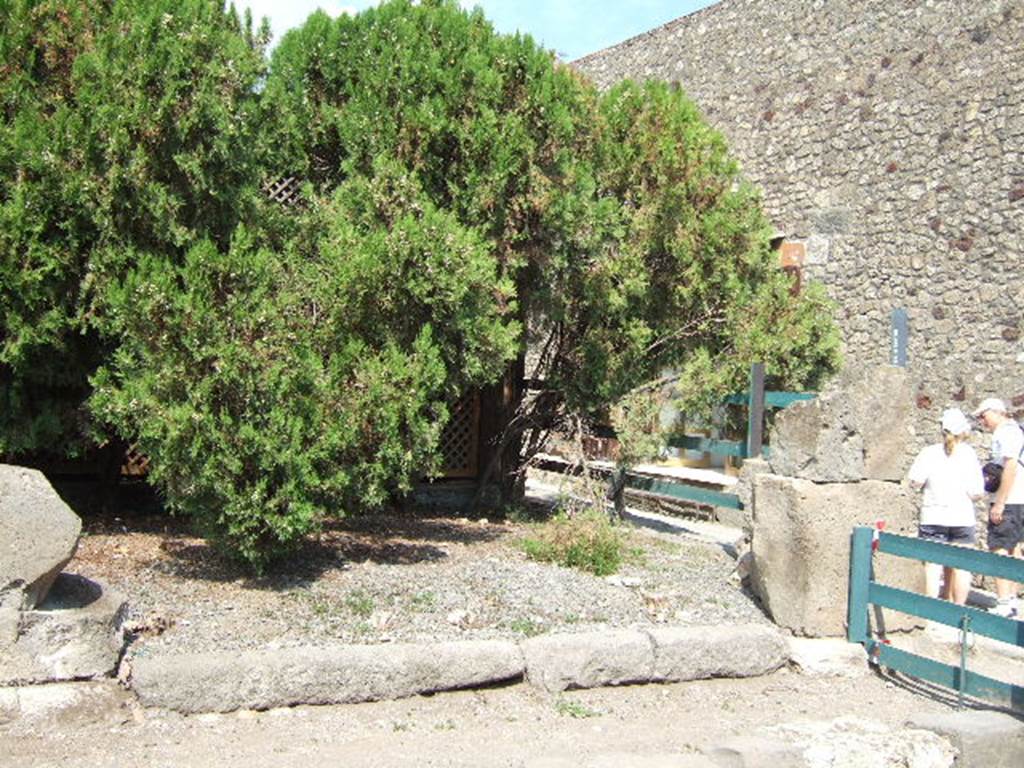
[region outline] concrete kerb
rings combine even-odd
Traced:
[[[789,662],[788,644],[780,631],[768,624],[621,630],[536,637],[521,641],[461,641],[427,644],[345,645],[236,652],[136,654],[131,663],[130,684],[143,705],[174,710],[186,714],[281,707],[305,704],[338,704],[389,699],[524,680],[549,692],[629,683],[678,682],[716,677],[751,677],[770,673]]]

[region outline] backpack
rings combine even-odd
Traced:
[[[998,490],[1002,480],[1003,466],[997,462],[991,461],[982,466],[982,472],[985,492],[992,493]],[[1019,464],[1024,465],[1022,458],[1024,455],[1024,445],[1016,458]],[[1017,426],[1024,433],[1024,427],[1019,422]]]

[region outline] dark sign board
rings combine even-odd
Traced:
[[[909,328],[907,311],[903,308],[897,308],[892,311],[891,320],[891,339],[890,364],[905,368],[907,364],[907,345]]]

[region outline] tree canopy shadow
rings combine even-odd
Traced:
[[[160,550],[168,556],[157,565],[162,572],[185,579],[219,582],[240,582],[243,588],[277,590],[293,589],[315,581],[328,571],[359,563],[395,566],[441,561],[449,556],[444,545],[484,543],[501,538],[507,532],[501,527],[459,518],[389,513],[377,515],[362,515],[326,521],[319,535],[308,537],[292,554],[270,564],[262,575],[257,576],[241,562],[230,557],[207,540],[198,538],[188,532],[187,524],[179,523],[173,533],[165,526],[163,531],[168,536],[160,543]]]

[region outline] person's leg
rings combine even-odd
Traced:
[[[925,563],[925,594],[929,597],[936,598],[940,598],[940,584],[942,573],[942,566],[935,563]]]
[[[934,598],[940,598],[940,592],[942,585],[943,566],[936,563],[924,562],[925,578],[925,595]],[[922,540],[944,543],[946,539],[942,526],[920,525],[918,535]]]
[[[1006,508],[1001,522],[997,526],[989,521],[988,528],[988,546],[990,551],[995,554],[1006,556],[1015,554],[1017,546],[1016,528],[1010,509]],[[1015,594],[1016,585],[1007,579],[996,577],[994,581],[996,594],[999,604],[996,612],[1005,613],[1009,610],[1008,606],[1011,596]]]
[[[1019,545],[1024,531],[1024,505],[1006,505],[1001,523],[997,527],[990,522],[988,527],[989,547],[993,553],[1005,556],[1020,557]],[[997,604],[991,611],[1003,616],[1015,616],[1018,612],[1017,592],[1020,586],[1015,582],[1001,578],[995,578]]]
[[[950,586],[949,599],[959,605],[965,605],[970,592],[972,576],[970,571],[958,569],[949,569],[951,573],[947,576]],[[976,530],[974,526],[959,526],[949,528],[949,540],[952,545],[975,548],[977,541]]]
[[[952,576],[952,590],[950,599],[955,603],[959,605],[965,605],[970,592],[972,576],[970,572],[965,570],[954,569]]]
[[[942,581],[939,594],[940,599],[948,600],[952,600],[953,590],[953,575],[954,571],[951,567],[945,566],[942,571]]]

